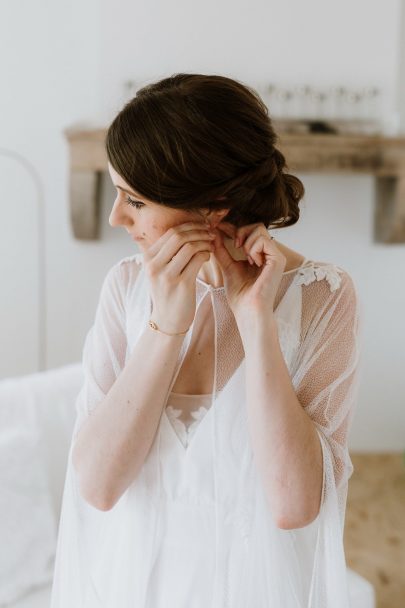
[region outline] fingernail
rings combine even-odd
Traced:
[[[235,240],[235,247],[239,247],[240,241],[239,237],[238,239],[237,237]]]

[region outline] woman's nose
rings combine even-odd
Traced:
[[[119,220],[118,222],[117,214],[114,208],[113,209],[110,214],[109,218],[109,222],[110,226],[114,227],[118,225],[119,225]]]
[[[130,223],[131,219],[129,215],[127,215],[121,206],[115,201],[109,217],[109,222],[110,226],[114,227]]]

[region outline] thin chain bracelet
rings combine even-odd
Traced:
[[[164,334],[173,336],[178,335],[183,335],[187,334],[188,330],[184,331],[186,332],[172,333],[164,332],[163,330],[159,329],[157,325],[154,321],[150,320],[149,319],[148,325],[154,330]]]

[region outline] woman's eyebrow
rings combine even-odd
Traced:
[[[121,190],[127,193],[128,194],[138,197],[140,196],[134,192],[121,187],[121,186],[114,184],[114,185],[116,188]]]

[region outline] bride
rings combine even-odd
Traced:
[[[349,608],[343,533],[348,482],[353,470],[346,441],[357,397],[360,338],[359,298],[349,273],[334,264],[310,260],[275,240],[268,230],[296,224],[304,189],[300,179],[288,173],[265,105],[254,90],[235,80],[217,75],[177,74],[141,88],[117,115],[107,131],[108,172],[117,191],[109,224],[125,229],[141,250],[117,262],[105,276],[94,321],[83,346],[84,383],[76,402],[77,417],[69,455],[58,540],[51,608],[111,606],[146,608],[246,608]]]

